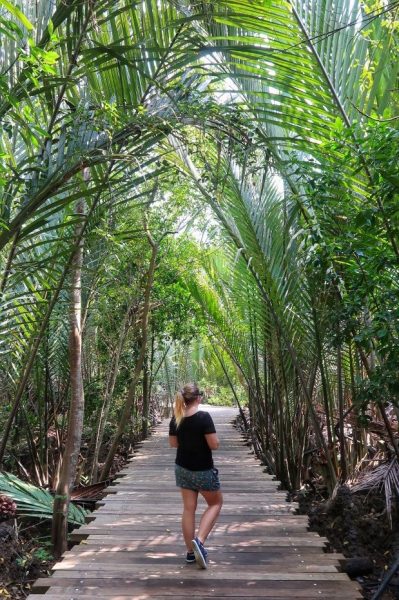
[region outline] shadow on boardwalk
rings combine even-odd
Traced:
[[[174,450],[168,448],[167,432],[168,420],[164,421],[149,438],[122,472],[90,522],[75,532],[72,537],[80,542],[55,567],[51,577],[37,581],[29,600],[80,600],[141,600],[177,597],[192,598],[263,598],[273,599],[314,598],[343,600],[361,598],[358,588],[338,567],[342,555],[323,553],[325,540],[307,530],[307,517],[294,514],[296,505],[286,502],[286,494],[278,489],[278,482],[263,472],[263,468],[243,443],[239,433],[230,425],[236,411],[232,409],[207,407],[214,419],[221,442],[220,449],[214,453],[215,463],[219,469],[225,501],[220,518],[207,543],[210,559],[208,571],[184,563],[185,549],[180,530],[181,503],[179,493],[175,486],[173,468]]]

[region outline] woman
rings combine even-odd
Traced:
[[[196,384],[187,384],[176,394],[174,410],[174,415],[170,422],[169,433],[169,442],[171,447],[177,448],[175,467],[176,485],[180,487],[183,502],[182,529],[187,549],[186,563],[196,563],[203,569],[207,568],[207,552],[204,546],[206,540],[216,521],[221,509],[223,501],[217,469],[213,466],[212,450],[218,449],[219,443],[212,418],[208,412],[198,410],[201,402],[202,393]],[[203,496],[208,505],[201,518],[197,535],[195,537],[195,512],[197,507],[198,493]]]

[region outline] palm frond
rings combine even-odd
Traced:
[[[31,484],[26,483],[10,473],[2,472],[0,475],[0,492],[12,498],[17,505],[18,514],[24,517],[43,519],[52,519],[53,504],[54,499],[51,493],[46,490],[41,489]],[[84,524],[88,511],[78,506],[71,503],[69,507],[68,518],[68,522],[75,525],[79,525]]]
[[[399,463],[396,457],[389,461],[381,464],[376,467],[370,467],[361,472],[352,482],[351,489],[352,493],[370,492],[375,491],[379,491],[384,492],[387,515],[391,528],[392,526],[392,509],[393,511],[392,500],[394,497],[399,498]]]

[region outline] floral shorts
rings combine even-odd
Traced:
[[[195,491],[218,491],[220,488],[220,483],[218,475],[218,469],[214,468],[202,471],[192,471],[175,464],[175,469],[176,485],[181,488],[189,489]]]

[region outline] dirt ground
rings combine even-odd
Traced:
[[[48,524],[32,528],[13,520],[0,523],[0,598],[7,600],[21,600],[26,598],[30,591],[32,583],[39,577],[46,576],[50,571],[53,561],[49,549],[49,535]]]
[[[334,500],[326,501],[314,491],[308,492],[302,492],[292,497],[299,502],[301,514],[308,514],[310,530],[315,531],[329,540],[329,550],[339,552],[348,558],[369,559],[371,569],[370,573],[357,575],[352,577],[361,585],[366,600],[370,600],[379,587],[383,578],[395,557],[399,555],[399,524],[398,517],[394,515],[392,528],[389,523],[386,515],[384,499],[379,495],[352,494],[344,485]],[[382,596],[380,600],[399,600],[399,577],[395,576]]]

